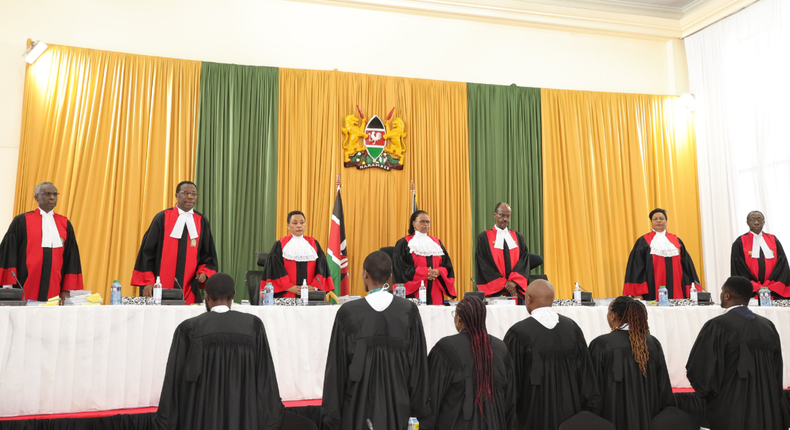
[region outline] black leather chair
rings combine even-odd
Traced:
[[[582,411],[573,416],[560,424],[559,430],[616,430],[615,426],[607,420],[587,411]]]
[[[386,247],[381,247],[380,250],[386,253],[390,256],[391,260],[393,258],[395,246],[388,246]]]
[[[544,261],[541,255],[529,253],[529,266],[531,270],[542,265]],[[544,280],[548,280],[547,275],[543,274],[528,274],[528,284],[536,280],[540,279]]]
[[[673,406],[671,406],[666,408],[651,420],[651,429],[656,430],[696,430],[701,427],[697,424],[696,424],[690,415],[678,408]]]
[[[249,300],[251,305],[256,306],[259,304],[260,285],[264,275],[264,271],[247,271],[245,277],[245,283],[248,294]]]

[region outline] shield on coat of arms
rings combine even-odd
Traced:
[[[374,115],[368,122],[365,128],[365,133],[369,136],[363,140],[368,153],[373,160],[377,160],[381,156],[386,146],[386,141],[384,137],[386,130],[382,121],[377,115]]]

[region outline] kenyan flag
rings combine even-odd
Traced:
[[[330,272],[333,279],[335,288],[334,293],[339,297],[349,294],[348,263],[343,211],[340,190],[338,186],[332,217],[327,252],[327,259]]]

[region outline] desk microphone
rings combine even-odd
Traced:
[[[26,302],[26,295],[24,289],[21,284],[17,277],[17,276],[14,270],[10,270],[10,272],[15,280],[17,284],[17,285],[22,291],[23,298],[23,302]]]
[[[575,284],[575,285],[579,287],[582,291],[586,292],[590,292],[588,291],[581,286],[577,281]]]
[[[367,427],[368,425],[369,430],[374,430],[373,427],[372,423],[371,423],[370,419],[366,419]]]
[[[178,277],[174,277],[175,284],[177,285],[179,289],[183,292],[183,288],[179,282],[177,278]]]
[[[473,291],[475,292],[479,291],[477,284],[474,279],[475,278],[470,278],[470,280],[472,283],[473,287]]]

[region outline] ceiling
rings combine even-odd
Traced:
[[[679,20],[703,6],[714,0],[517,0],[518,2],[560,6],[581,9],[640,15],[662,18],[675,19]]]

